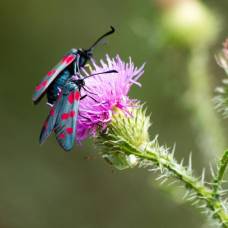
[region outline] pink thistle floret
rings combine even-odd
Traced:
[[[87,97],[80,101],[78,121],[77,124],[77,140],[81,141],[91,135],[95,135],[98,129],[105,129],[109,121],[111,121],[113,113],[118,109],[119,109],[128,114],[129,107],[135,106],[135,100],[129,99],[127,95],[130,89],[133,84],[140,85],[137,81],[144,72],[144,63],[139,69],[135,67],[130,57],[128,63],[123,62],[118,55],[114,58],[110,58],[107,54],[105,61],[100,60],[100,64],[96,64],[93,60],[91,65],[92,69],[89,73],[84,70],[84,73],[87,75],[103,72],[110,70],[116,70],[118,73],[111,73],[99,75],[86,79],[85,80],[85,85],[86,91],[82,88],[81,92],[81,96],[87,94]]]

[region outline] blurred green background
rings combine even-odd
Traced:
[[[155,182],[155,175],[144,170],[136,169],[121,171],[114,170],[97,155],[92,140],[76,146],[72,153],[67,154],[62,152],[52,136],[42,147],[37,143],[41,126],[48,110],[44,102],[38,106],[33,106],[31,98],[35,86],[52,66],[71,48],[88,47],[113,24],[117,32],[108,39],[108,44],[96,49],[94,55],[98,59],[108,53],[112,56],[118,53],[125,61],[130,55],[137,66],[146,61],[145,73],[141,79],[142,88],[133,87],[130,96],[145,101],[148,108],[148,113],[152,112],[152,121],[151,136],[159,135],[160,143],[170,146],[176,143],[176,155],[178,159],[187,158],[190,151],[192,151],[194,167],[198,176],[202,166],[208,167],[209,162],[213,163],[227,144],[226,135],[226,122],[214,112],[212,103],[213,91],[225,74],[215,63],[214,54],[228,33],[227,16],[228,0],[214,1],[208,0],[196,5],[190,11],[189,4],[181,14],[174,10],[182,2],[194,3],[190,0],[170,1],[137,1],[133,0],[117,1],[42,0],[22,0],[18,1],[2,1],[0,5],[0,25],[1,29],[0,40],[1,83],[0,96],[1,105],[0,116],[1,121],[0,188],[0,228],[59,228],[66,227],[89,228],[125,228],[202,227],[205,223],[205,218],[195,209],[177,199],[172,198]],[[84,157],[89,155],[90,159]]]

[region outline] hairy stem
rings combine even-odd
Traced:
[[[133,147],[127,143],[125,153],[129,155],[133,154],[138,158],[144,160],[150,161],[158,167],[162,167],[166,169],[172,176],[176,178],[183,183],[187,190],[191,190],[196,193],[195,199],[199,199],[205,202],[208,208],[212,211],[213,217],[218,219],[224,227],[228,227],[228,215],[223,206],[222,201],[218,198],[214,196],[213,190],[205,185],[205,183],[200,181],[195,177],[192,174],[189,170],[180,164],[179,164],[173,159],[172,155],[167,155],[158,154],[154,149],[149,147],[142,151],[138,148]],[[221,180],[224,173],[224,165],[221,172],[223,172],[219,176],[218,180]]]
[[[207,186],[204,181],[200,181],[199,178],[194,177],[191,171],[191,168],[186,168],[181,164],[177,163],[172,154],[168,153],[158,153],[157,149],[154,148],[154,146],[147,145],[145,149],[136,148],[130,143],[123,139],[118,143],[121,143],[122,153],[123,153],[129,156],[132,155],[136,156],[140,161],[141,167],[157,169],[161,171],[162,175],[167,178],[174,177],[178,179],[188,191],[191,191],[196,194],[194,195],[193,200],[197,201],[198,200],[205,203],[205,208],[208,208],[210,210],[212,218],[218,219],[220,224],[224,227],[228,228],[228,215],[226,211],[220,198],[215,196],[213,189]]]
[[[226,150],[223,154],[223,155],[220,161],[219,160],[218,168],[218,172],[214,179],[214,190],[213,194],[218,198],[219,196],[218,192],[221,187],[223,179],[224,179],[225,172],[228,164],[228,150]]]
[[[160,146],[156,137],[151,142],[148,131],[150,124],[150,118],[146,114],[142,107],[139,106],[131,111],[131,117],[127,116],[120,111],[114,114],[111,122],[108,127],[106,132],[100,132],[96,141],[103,149],[101,152],[102,156],[117,169],[123,169],[136,166],[137,165],[140,167],[145,168],[151,171],[160,171],[158,179],[163,179],[163,181],[177,179],[183,186],[189,196],[188,200],[194,201],[193,204],[198,206],[207,212],[208,217],[215,219],[224,227],[228,227],[228,214],[226,209],[226,205],[221,196],[219,187],[215,187],[215,185],[220,183],[223,178],[226,167],[228,163],[228,158],[224,155],[220,163],[218,175],[215,181],[210,184],[204,181],[204,171],[200,178],[195,177],[192,170],[191,155],[190,158],[188,167],[185,167],[182,162],[178,163],[174,157],[174,148],[172,152],[164,146]]]

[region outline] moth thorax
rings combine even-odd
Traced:
[[[86,84],[85,83],[84,79],[79,79],[75,81],[76,85],[81,88],[82,87]]]

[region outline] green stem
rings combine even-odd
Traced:
[[[214,192],[213,192],[215,196],[215,197],[219,197],[218,191],[222,184],[222,181],[224,177],[225,173],[228,163],[228,150],[226,150],[223,154],[223,155],[219,163],[218,168],[218,172],[214,179]]]
[[[220,192],[214,187],[215,183],[213,181],[211,186],[204,181],[204,173],[200,179],[194,176],[192,170],[191,157],[187,168],[181,163],[177,162],[174,157],[174,153],[171,153],[170,150],[163,146],[159,145],[157,138],[152,141],[149,138],[148,130],[150,126],[150,118],[145,113],[142,107],[138,107],[131,110],[131,117],[127,116],[121,111],[116,112],[108,126],[107,132],[102,131],[98,136],[96,142],[104,148],[101,152],[103,157],[116,168],[121,169],[132,167],[137,164],[140,167],[146,168],[149,170],[157,170],[161,172],[160,178],[170,179],[175,178],[181,182],[188,192],[191,192],[191,196],[189,200],[192,198],[198,206],[202,206],[201,202],[211,217],[218,220],[222,226],[228,228],[228,214]],[[218,183],[223,179],[224,174],[228,161],[228,157],[224,155],[222,161],[221,159],[220,167],[217,179]],[[132,164],[131,161],[133,155],[136,158]]]
[[[166,168],[170,173],[184,184],[186,188],[191,190],[195,192],[197,196],[196,197],[206,202],[207,206],[212,212],[214,217],[218,219],[224,227],[228,227],[228,215],[223,206],[221,200],[214,196],[212,189],[208,188],[204,183],[200,181],[189,173],[187,169],[180,164],[177,163],[171,155],[159,155],[157,152],[150,148],[148,148],[144,151],[140,151],[139,149],[135,148],[128,144],[125,148],[129,148],[125,151],[128,155],[132,154],[141,159],[153,162],[155,164],[159,167]],[[224,173],[223,171],[219,177],[220,180]],[[222,170],[225,171],[224,166],[223,166]]]

